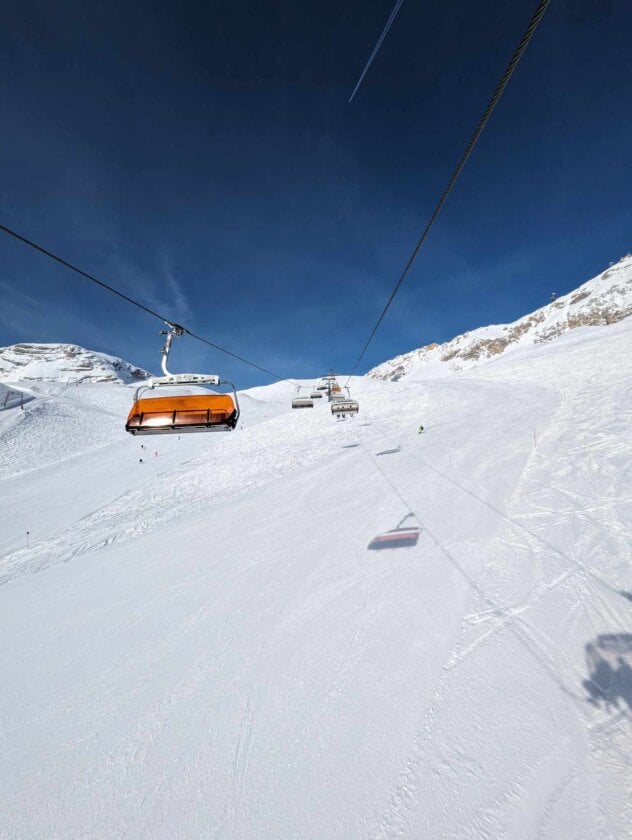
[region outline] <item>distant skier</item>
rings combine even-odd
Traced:
[[[420,425],[418,430],[418,434],[422,434],[424,431],[424,426],[422,425]]]
[[[158,455],[158,451],[155,451],[155,457],[159,456]]]
[[[141,464],[143,464],[143,460],[141,457],[139,460],[140,465]]]

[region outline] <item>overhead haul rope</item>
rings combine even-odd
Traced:
[[[444,190],[432,214],[410,256],[384,307],[351,371],[347,384],[359,365],[400,288],[411,268],[415,259],[444,205],[504,91],[545,13],[551,0],[539,0],[538,5],[524,34],[501,78],[488,104]]]
[[[268,375],[272,376],[275,380],[293,382],[293,380],[281,376],[193,332],[147,306],[99,279],[4,225],[0,223],[0,230],[53,260],[91,282],[167,324],[178,327],[186,334],[196,340]]]

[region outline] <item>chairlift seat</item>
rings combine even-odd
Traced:
[[[312,398],[292,398],[292,409],[305,408],[312,408],[314,404]]]
[[[227,394],[211,394],[144,398],[136,400],[127,418],[125,430],[133,434],[177,434],[191,432],[229,431],[235,428],[239,416],[239,412],[232,397]]]

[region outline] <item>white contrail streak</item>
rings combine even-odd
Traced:
[[[403,0],[397,0],[396,4],[391,13],[369,58],[351,95],[348,102],[351,103],[371,65],[381,46],[389,30],[392,25],[403,2]]]

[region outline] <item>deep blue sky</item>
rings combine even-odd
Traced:
[[[332,366],[342,371],[350,369],[535,7],[535,0],[407,0],[352,105],[347,99],[393,5],[393,0],[207,0],[203,2],[10,2],[4,2],[0,40],[0,220],[185,325],[285,376],[315,376]],[[632,5],[628,0],[553,0],[552,5],[366,358],[361,371],[396,354],[492,322],[511,321],[593,276],[632,247],[632,63],[630,52]],[[160,324],[0,234],[0,345],[23,341],[68,341],[118,355],[154,370],[159,366]],[[270,379],[188,339],[180,339],[172,367],[222,373],[243,387]]]

